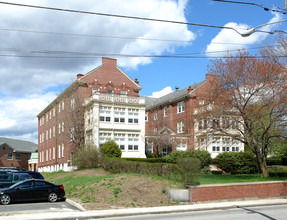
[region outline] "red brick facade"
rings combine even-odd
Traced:
[[[260,199],[264,198],[281,197],[287,197],[287,181],[279,181],[275,182],[250,183],[234,184],[225,184],[216,186],[214,185],[204,185],[196,187],[190,187],[191,202],[202,202],[206,201],[225,200],[233,200],[245,198],[253,198]]]
[[[9,146],[5,144],[4,144],[0,146],[0,167],[17,167],[21,168],[28,169],[28,160],[31,154],[32,153],[28,153],[14,152]]]
[[[74,112],[75,105],[82,106],[86,98],[90,97],[93,93],[95,89],[101,93],[114,94],[122,94],[134,96],[139,96],[140,86],[139,88],[137,80],[133,81],[117,67],[117,60],[108,58],[102,58],[102,65],[86,74],[87,75],[78,74],[76,81],[61,94],[38,115],[38,166],[41,171],[46,171],[67,170],[66,168],[72,166],[72,154],[75,148],[75,144],[71,140],[72,119],[71,117],[73,110]],[[81,118],[76,119],[84,121],[84,112],[81,117]]]
[[[215,79],[215,76],[206,73],[206,80],[194,86],[190,86],[184,90],[172,92],[176,97],[178,92],[183,94],[178,99],[172,100],[167,100],[164,102],[160,102],[160,98],[157,102],[159,103],[151,107],[147,107],[147,110],[146,133],[147,136],[153,136],[156,131],[161,132],[162,129],[167,128],[172,134],[176,139],[174,146],[172,147],[172,151],[176,150],[176,145],[182,141],[186,145],[186,149],[194,149],[194,111],[199,105],[199,100],[201,100],[209,90],[212,84]],[[184,102],[184,111],[178,113],[178,105],[180,102]],[[178,123],[183,122],[184,127],[183,131],[178,131]],[[155,114],[157,114],[157,119],[155,119]],[[163,112],[166,111],[166,114]]]

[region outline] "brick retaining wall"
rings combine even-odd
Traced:
[[[256,198],[260,199],[262,198],[287,197],[287,181],[275,181],[271,182],[260,182],[228,184],[221,184],[203,185],[190,187],[191,202],[198,202],[220,200],[234,200],[246,198]]]

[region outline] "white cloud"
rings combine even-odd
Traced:
[[[55,97],[56,95],[53,91],[44,95],[28,95],[24,97],[20,98],[14,97],[5,97],[1,98],[0,103],[0,125],[1,123],[0,132],[0,136],[4,136],[21,139],[33,141],[33,142],[37,143],[38,136],[37,135],[38,121],[36,117],[38,113],[44,109]]]
[[[211,41],[211,42],[206,48],[206,57],[218,57],[225,56],[228,54],[235,54],[238,50],[246,48],[250,45],[255,43],[259,43],[265,40],[268,34],[260,32],[256,32],[248,37],[243,37],[234,30],[226,29],[222,29]],[[239,24],[232,22],[225,24],[225,27],[231,27],[239,31],[237,32],[244,33],[249,28],[254,28],[244,24]],[[274,29],[275,25],[268,25],[263,27],[256,30],[260,30],[269,32]],[[280,15],[277,13],[275,13],[273,18],[269,21],[267,23],[275,22],[281,19]]]
[[[37,143],[37,114],[43,110],[55,96],[54,92],[47,92],[66,84],[70,84],[72,80],[75,80],[78,73],[86,73],[101,64],[101,56],[114,57],[109,54],[128,54],[159,55],[166,52],[172,52],[178,47],[183,47],[187,45],[186,41],[192,41],[195,37],[193,33],[189,31],[187,25],[181,25],[111,17],[39,9],[1,4],[0,11],[1,16],[0,23],[0,39],[1,43],[0,52],[0,77],[1,81],[0,94],[0,136],[31,140]],[[73,0],[50,1],[46,0],[6,0],[9,2],[94,12],[181,21],[186,21],[184,13],[188,0],[87,0],[83,1]],[[152,58],[121,58],[117,57],[119,66],[136,69],[138,65],[144,65],[152,62]],[[79,55],[71,52],[92,53],[96,56],[89,58],[66,58],[62,52],[67,52],[69,56],[76,57]],[[182,42],[140,40],[139,38],[168,39],[178,40]],[[130,39],[105,37],[94,37],[97,36],[130,37]],[[51,34],[46,32],[74,34],[75,35]],[[39,58],[42,56],[58,57],[56,58]]]
[[[0,10],[1,17],[0,24],[0,36],[1,46],[0,50],[4,54],[18,57],[0,57],[0,79],[8,83],[1,87],[1,92],[5,94],[36,93],[61,83],[70,83],[72,77],[74,80],[77,73],[83,73],[96,67],[100,62],[100,57],[105,56],[113,57],[112,54],[153,55],[159,55],[167,51],[171,51],[180,46],[187,46],[187,42],[155,41],[142,40],[138,38],[171,39],[182,41],[190,41],[195,38],[194,34],[188,30],[187,25],[179,25],[167,23],[146,21],[142,20],[73,13],[5,5],[1,5]],[[181,21],[186,21],[184,11],[188,0],[125,0],[123,5],[123,0],[87,0],[83,1],[75,0],[50,1],[46,0],[35,0],[29,1],[15,0],[10,2],[76,10],[141,17]],[[152,62],[151,58],[117,58],[120,66],[136,69],[138,65],[144,65]],[[68,52],[96,53],[98,57],[87,58],[62,58],[66,56],[61,51],[66,52],[73,57],[79,56]],[[45,32],[81,34],[89,36],[75,36],[51,34]],[[27,30],[37,31],[43,33],[8,31],[6,29]],[[128,37],[133,39],[126,39],[103,37],[91,37],[91,35],[102,36]],[[59,58],[39,58],[39,56],[55,56]],[[48,51],[58,51],[52,54]],[[35,57],[19,57],[24,56],[37,56]],[[42,51],[36,54],[35,51]]]
[[[156,92],[154,92],[153,91],[152,96],[148,96],[154,98],[158,98],[168,94],[172,92],[173,92],[171,87],[169,86],[167,87],[166,87],[160,91]]]

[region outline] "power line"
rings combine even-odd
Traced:
[[[96,58],[104,56],[121,57],[130,57],[128,58],[137,57],[158,58],[206,58],[208,57],[202,56],[195,56],[193,55],[198,55],[203,54],[201,55],[216,53],[223,53],[235,51],[238,51],[239,49],[220,51],[205,52],[195,53],[177,54],[169,55],[147,55],[125,54],[120,54],[92,53],[81,52],[63,51],[56,51],[44,50],[40,51],[27,49],[5,48],[0,48],[0,50],[5,51],[19,52],[28,53],[32,53],[45,54],[52,55],[52,54],[56,55],[60,55],[61,54],[66,56],[41,56],[26,55],[4,54],[0,54],[0,56],[5,57],[12,57],[33,58],[67,58],[72,59],[79,58],[83,59],[84,58]],[[251,49],[258,49],[262,48],[278,46],[279,45],[269,45],[271,46],[248,48]],[[218,56],[212,57],[209,56],[208,58],[220,58]]]
[[[0,47],[0,51],[7,51],[16,52],[29,53],[48,54],[59,54],[68,55],[87,56],[92,56],[90,57],[99,56],[103,54],[101,53],[92,53],[82,52],[66,51],[62,51],[42,50],[34,50],[30,49],[12,48],[8,48]],[[173,54],[173,56],[195,55],[204,54],[224,53],[228,52],[237,51],[240,49],[233,49],[231,50],[216,51],[204,52],[198,52],[179,54]],[[254,49],[260,49],[268,47],[274,47],[279,45],[271,45],[269,46],[260,46],[248,48],[249,50]],[[120,55],[127,56],[153,56],[151,55],[135,55],[121,54]],[[104,54],[107,55],[112,55],[110,56],[116,55],[114,54]]]
[[[190,41],[167,39],[152,38],[134,37],[117,36],[101,35],[84,34],[66,33],[42,31],[26,30],[20,29],[0,28],[0,31],[9,31],[20,32],[29,33],[44,34],[59,35],[87,37],[100,38],[120,39],[127,40],[139,40],[154,41],[173,42],[192,43],[192,44],[197,43],[203,43],[205,44],[210,42],[191,41],[193,42]],[[232,45],[244,45],[246,44],[233,43],[215,42],[211,42],[211,44],[215,44]]]
[[[262,8],[266,11],[278,12],[279,13],[286,14],[286,11],[284,10],[285,11],[281,10],[279,10],[271,9],[263,6],[265,5],[261,4],[260,4],[248,2],[235,1],[225,0],[211,0],[214,1],[226,3],[230,3],[239,4],[251,5],[256,6]]]
[[[94,15],[104,16],[121,18],[130,19],[141,20],[159,22],[188,25],[193,26],[207,27],[211,28],[226,29],[232,30],[236,32],[241,35],[242,34],[235,29],[236,28],[221,26],[196,23],[185,22],[179,21],[175,21],[159,19],[148,18],[142,17],[130,16],[114,14],[102,13],[85,11],[66,9],[51,7],[40,6],[23,4],[16,3],[4,2],[1,1],[0,4],[3,4],[17,6],[34,8],[39,9],[51,10],[65,12],[76,13]],[[255,31],[259,32],[270,33],[264,31],[257,30]],[[241,29],[243,28],[239,28],[237,29]]]

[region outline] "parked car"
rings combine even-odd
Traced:
[[[41,174],[41,173],[33,171],[16,171],[14,172],[21,173],[25,173],[29,174],[32,178],[37,179],[44,179],[44,178]]]
[[[14,184],[18,182],[22,181],[26,179],[31,179],[32,177],[27,173],[14,172],[0,171],[0,188],[5,188],[9,187]]]
[[[6,171],[10,172],[19,171],[25,171],[27,170],[23,168],[13,167],[0,167],[0,171]]]
[[[65,194],[64,187],[63,185],[58,185],[48,182],[44,180],[30,179],[29,179],[17,183],[5,189],[0,189],[0,203],[4,205],[7,205],[12,202],[25,201],[32,201],[47,200],[51,202],[55,202],[59,200],[60,199],[64,198]]]

